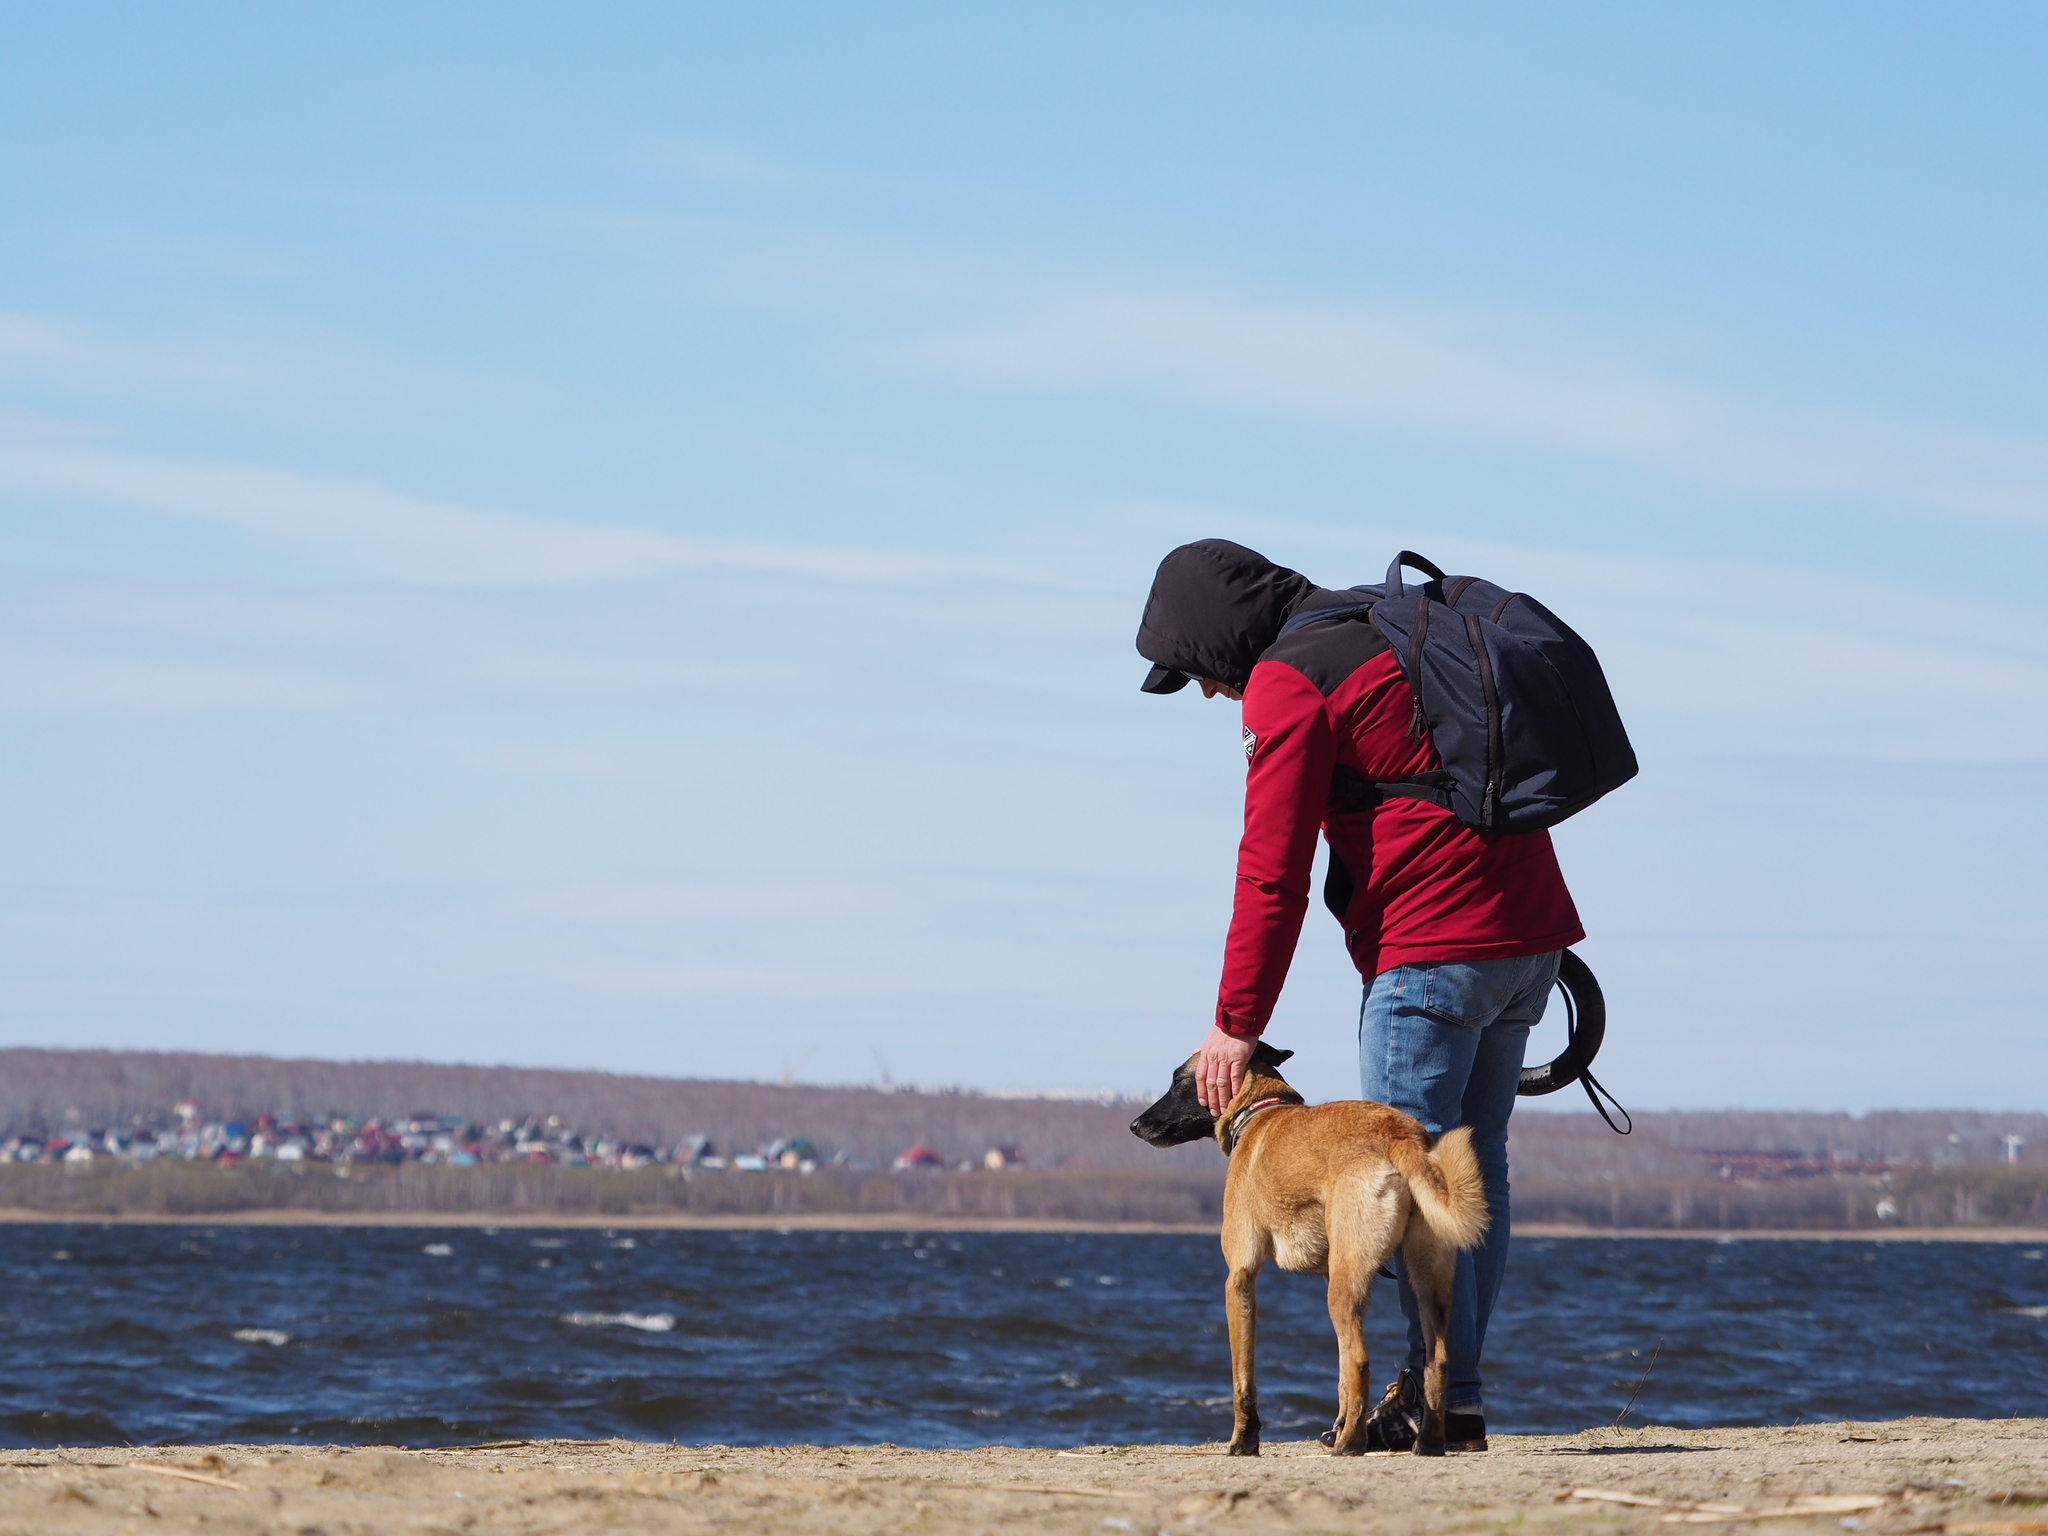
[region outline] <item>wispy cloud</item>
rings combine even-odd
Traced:
[[[852,177],[779,158],[740,143],[688,135],[662,135],[644,142],[637,157],[646,165],[691,181],[746,190],[771,191],[815,191],[847,185]]]
[[[300,544],[375,576],[406,582],[466,584],[542,584],[643,578],[695,567],[723,566],[856,581],[880,581],[963,575],[1014,581],[1043,579],[1017,565],[933,555],[688,539],[650,530],[593,522],[550,521],[428,500],[369,483],[338,481],[270,468],[194,463],[125,451],[85,432],[29,429],[17,418],[11,431],[0,431],[0,493],[81,501],[196,519]]]
[[[508,753],[494,760],[495,765],[515,772],[601,783],[683,788],[699,784],[709,776],[717,760],[704,748],[657,742],[605,740],[526,749]]]
[[[1743,495],[1840,498],[1986,522],[2048,523],[2048,439],[1921,416],[1846,409],[1826,399],[1708,381],[1655,360],[1647,348],[1550,318],[1499,308],[1378,302],[1371,294],[1294,302],[1220,286],[1181,271],[1136,276],[1079,261],[1029,264],[830,228],[671,219],[603,223],[581,209],[558,217],[669,272],[684,268],[733,297],[770,310],[839,310],[837,322],[863,338],[848,344],[882,367],[985,389],[1142,397],[1354,427],[1461,447],[1506,448],[1620,464]],[[727,145],[698,152],[699,171],[797,188],[811,174]]]
[[[624,882],[573,886],[535,893],[521,903],[531,910],[560,918],[596,923],[645,922],[716,919],[789,921],[874,916],[888,912],[896,905],[887,892],[871,886],[841,882],[773,883]]]
[[[670,270],[680,265],[765,309],[837,307],[841,322],[866,334],[851,346],[885,368],[985,389],[1141,397],[1360,428],[1460,447],[1505,448],[1627,465],[1736,494],[1841,498],[1987,522],[2048,523],[2048,439],[1907,414],[1890,415],[1705,380],[1657,361],[1645,347],[1538,315],[1498,308],[1377,302],[1369,295],[1293,302],[1221,287],[1184,273],[1133,275],[1080,262],[1025,264],[824,228],[647,221],[601,232]],[[797,187],[795,171],[731,148],[729,160],[708,152],[702,164]]]
[[[1003,307],[1022,318],[959,327],[894,342],[878,350],[883,361],[985,387],[1136,392],[1224,408],[1285,414],[1433,438],[1627,462],[1754,493],[1851,497],[1980,520],[2048,522],[2048,442],[1937,423],[1774,402],[1670,376],[1590,337],[1494,312],[1271,304],[1196,293],[1139,295],[1097,290],[1092,296],[1039,302],[1017,297]]]
[[[392,355],[360,337],[334,335],[315,326],[296,330],[245,323],[195,334],[152,332],[85,322],[62,315],[0,312],[0,384],[36,399],[69,398],[172,404],[186,410],[206,402],[231,404],[239,416],[316,413],[324,425],[408,415],[428,400],[531,401],[533,386],[498,371],[442,367],[425,360]]]
[[[307,371],[284,358],[218,343],[169,345],[151,344],[109,336],[99,329],[57,317],[19,313],[0,313],[0,378],[75,388],[109,389],[160,395],[198,391],[244,395],[301,385]]]
[[[734,995],[751,996],[842,996],[891,986],[886,978],[867,979],[772,970],[711,967],[632,967],[588,972],[585,979],[605,991],[673,997]]]
[[[805,196],[824,199],[833,194],[856,194],[864,199],[901,194],[950,197],[989,195],[985,187],[931,176],[854,170],[825,162],[793,159],[740,142],[699,135],[663,134],[644,139],[634,147],[633,159],[660,175],[708,190],[748,194]]]
[[[0,643],[0,715],[105,715],[153,717],[224,712],[321,710],[359,706],[379,699],[378,691],[356,679],[315,670],[268,664],[153,657],[79,655]]]

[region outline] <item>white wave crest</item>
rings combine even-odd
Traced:
[[[649,1332],[668,1332],[674,1329],[677,1320],[672,1314],[604,1313],[578,1311],[563,1315],[563,1321],[575,1326],[621,1326]]]
[[[276,1347],[282,1347],[290,1342],[290,1335],[279,1330],[258,1328],[235,1329],[232,1337],[241,1342],[266,1344]]]

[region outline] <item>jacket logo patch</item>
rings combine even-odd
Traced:
[[[1258,743],[1258,739],[1254,732],[1245,727],[1242,732],[1242,740],[1245,756],[1249,760],[1253,757]]]

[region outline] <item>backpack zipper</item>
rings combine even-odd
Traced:
[[[1485,830],[1492,832],[1496,814],[1503,754],[1501,712],[1491,660],[1485,646],[1479,615],[1466,615],[1466,632],[1478,666],[1486,709],[1487,731],[1487,777],[1481,807],[1481,821]]]
[[[1427,740],[1427,725],[1423,702],[1422,653],[1429,620],[1429,600],[1425,594],[1418,597],[1416,622],[1412,633],[1407,668],[1413,700],[1413,709],[1409,734],[1414,740]]]

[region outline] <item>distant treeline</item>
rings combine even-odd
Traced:
[[[1036,1171],[1070,1168],[1215,1178],[1223,1167],[1219,1152],[1205,1143],[1162,1152],[1139,1143],[1127,1130],[1136,1105],[843,1087],[789,1086],[538,1069],[396,1062],[343,1062],[202,1054],[0,1049],[0,1133],[53,1135],[160,1122],[180,1099],[198,1100],[213,1116],[249,1119],[268,1111],[288,1120],[446,1115],[484,1124],[558,1116],[586,1133],[669,1147],[705,1135],[724,1154],[804,1136],[826,1157],[835,1152],[882,1167],[906,1148],[922,1142],[951,1165],[978,1160],[992,1147],[1017,1147]],[[1628,1198],[1718,1206],[1719,1194],[1687,1195],[1693,1182],[1833,1183],[1797,1174],[1859,1174],[1863,1165],[1901,1164],[1941,1170],[1999,1162],[2017,1136],[2020,1167],[2048,1167],[2048,1115],[1966,1111],[1886,1111],[1860,1115],[1794,1112],[1706,1111],[1638,1114],[1633,1136],[1617,1137],[1592,1114],[1551,1112],[1531,1102],[1512,1121],[1510,1154],[1518,1193],[1591,1182],[1597,1187],[1574,1197],[1589,1211],[1612,1199],[1611,1182],[1638,1189]],[[1812,1191],[1782,1198],[1795,1204],[1829,1198]]]
[[[2004,1162],[2008,1154],[2007,1137],[2019,1137],[2019,1163],[2048,1167],[2048,1114],[1962,1110],[1873,1111],[1863,1115],[1802,1111],[1723,1110],[1637,1113],[1630,1137],[1615,1136],[1596,1116],[1582,1112],[1551,1112],[1526,1100],[1511,1122],[1511,1158],[1518,1185],[1522,1179],[1684,1179],[1716,1175],[1733,1157],[1732,1177],[1743,1177],[1743,1159],[1801,1159],[1820,1164],[1923,1164],[1936,1167]]]
[[[299,1122],[340,1115],[389,1121],[426,1113],[487,1125],[555,1116],[587,1134],[670,1148],[702,1135],[725,1155],[803,1136],[826,1155],[837,1152],[881,1167],[920,1142],[951,1163],[980,1159],[992,1147],[1018,1147],[1029,1164],[1156,1172],[1163,1168],[1221,1170],[1221,1155],[1205,1144],[1163,1153],[1139,1142],[1127,1132],[1135,1106],[852,1087],[777,1086],[750,1082],[640,1077],[594,1072],[402,1062],[346,1062],[174,1053],[0,1049],[0,1133],[53,1135],[161,1122],[179,1100],[197,1100],[214,1118],[254,1120],[265,1112]]]
[[[236,1164],[161,1161],[131,1167],[0,1164],[0,1207],[69,1215],[194,1216],[266,1210],[336,1213],[556,1214],[589,1216],[871,1214],[1210,1225],[1220,1217],[1223,1180],[1215,1171],[1044,1170],[950,1173],[859,1174],[826,1167],[814,1173],[712,1173],[653,1168],[628,1172],[531,1164],[370,1167],[339,1177],[326,1165]],[[1513,1195],[1516,1224],[1557,1223],[1594,1230],[1622,1228],[1684,1231],[1869,1230],[1903,1227],[2048,1226],[2048,1167],[1967,1165],[1901,1170],[1888,1176],[1792,1179],[1768,1182],[1516,1180]]]
[[[1715,1180],[1513,1180],[1514,1221],[1581,1227],[1705,1231],[1783,1230],[1876,1230],[1901,1227],[2048,1227],[2048,1166],[1982,1164],[1898,1169],[1885,1176],[1846,1176],[1742,1182]]]

